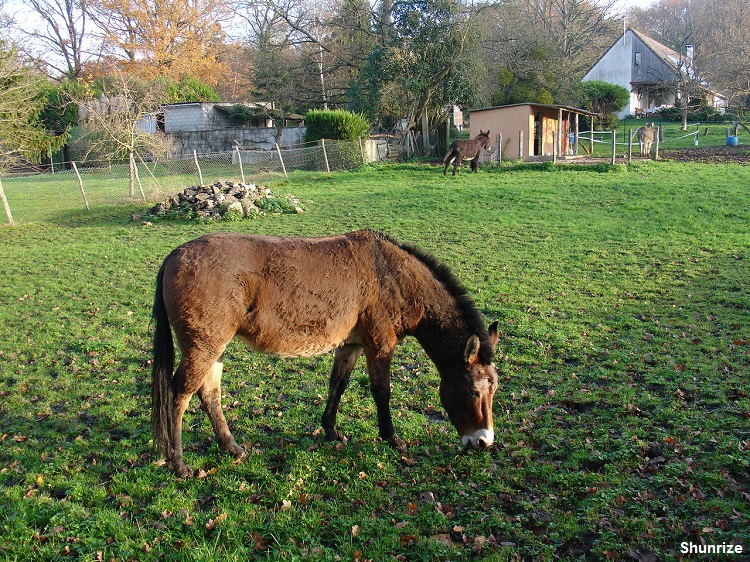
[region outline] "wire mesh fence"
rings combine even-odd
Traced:
[[[359,142],[325,141],[314,146],[264,150],[244,150],[238,147],[234,151],[198,154],[186,158],[154,161],[133,160],[132,164],[100,162],[66,163],[65,169],[42,173],[7,175],[0,178],[0,196],[4,195],[3,207],[5,211],[0,210],[1,222],[25,223],[51,220],[94,209],[120,205],[148,204],[164,199],[190,186],[210,184],[222,180],[230,180],[261,184],[268,181],[283,179],[290,171],[338,171],[356,168],[371,159],[366,144]]]

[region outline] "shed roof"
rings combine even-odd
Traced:
[[[488,107],[485,108],[471,109],[470,113],[481,111],[493,110],[516,107],[527,106],[545,108],[568,111],[574,113],[594,116],[599,114],[587,110],[570,106],[554,104],[546,104],[529,102],[527,103],[519,103]]]

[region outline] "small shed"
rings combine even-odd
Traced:
[[[480,130],[485,131],[490,130],[493,145],[498,146],[502,159],[521,160],[554,160],[562,157],[578,155],[578,143],[572,140],[579,138],[581,115],[592,117],[597,114],[585,110],[560,105],[548,104],[521,103],[509,105],[470,110],[470,129],[472,138],[479,134]]]

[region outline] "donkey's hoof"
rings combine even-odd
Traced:
[[[346,442],[347,438],[339,431],[335,429],[330,430],[326,428],[325,433],[325,441],[333,441]]]
[[[389,445],[400,452],[404,452],[407,448],[407,444],[396,434],[386,439]]]
[[[233,456],[238,459],[242,459],[247,456],[247,452],[245,448],[235,443],[235,444],[228,446],[224,448],[225,451]]]

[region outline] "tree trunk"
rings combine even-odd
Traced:
[[[135,161],[133,152],[131,151],[129,154],[129,196],[134,199],[135,195],[134,186],[135,184],[135,177],[136,173],[135,168]]]

